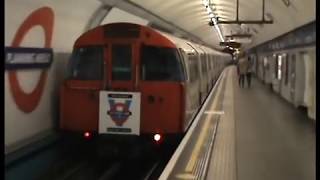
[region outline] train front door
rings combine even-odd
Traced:
[[[133,42],[128,43],[128,42],[124,43],[118,42],[113,42],[109,44],[108,43],[107,58],[106,68],[107,76],[106,78],[107,90],[112,91],[125,91],[123,92],[132,91],[137,91],[138,87],[138,68],[137,63],[138,65],[137,43]]]
[[[137,71],[137,43],[131,42],[118,42],[112,41],[105,46],[105,71],[104,75],[105,90],[100,92],[99,111],[99,134],[111,134],[134,135],[140,135],[140,109],[141,93],[137,91]]]

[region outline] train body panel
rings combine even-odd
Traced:
[[[186,107],[184,125],[184,131],[187,129],[195,116],[202,102],[201,97],[201,77],[199,63],[199,57],[198,53],[193,46],[189,45],[192,43],[177,37],[171,35],[166,33],[162,33],[173,42],[175,42],[175,44],[180,51],[182,56],[186,71],[186,86],[185,90],[186,92]]]
[[[182,84],[173,83],[167,82],[146,82],[140,84],[142,97],[141,100],[141,134],[154,133],[160,133],[162,134],[182,132],[183,124],[184,109],[183,100],[184,96],[183,89],[184,88]]]

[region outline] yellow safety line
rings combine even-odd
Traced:
[[[207,114],[206,120],[205,118],[204,130],[201,131],[197,142],[194,149],[193,150],[191,156],[185,169],[186,172],[191,172],[192,174],[192,170],[193,170],[200,152],[200,148],[202,147],[204,140],[207,135],[209,127],[210,120],[212,116],[212,114],[211,112],[208,116]],[[219,95],[222,88],[222,80],[221,83],[218,88],[217,93],[213,102],[211,106],[210,105],[210,109],[216,108]]]

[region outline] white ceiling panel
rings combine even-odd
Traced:
[[[270,17],[273,18],[274,23],[261,25],[251,24],[242,25],[234,24],[219,24],[223,36],[230,35],[231,31],[234,33],[240,30],[245,31],[249,28],[249,32],[253,35],[251,43],[243,44],[243,47],[248,48],[267,41],[303,25],[315,20],[315,0],[265,0],[265,20],[269,20]],[[208,25],[210,18],[201,0],[122,0],[124,1],[119,0],[112,3],[116,6],[122,2],[133,4],[148,10],[148,11],[172,24],[197,37],[206,43],[219,49],[222,47],[219,46],[220,40],[216,29]],[[262,0],[239,0],[239,20],[262,20]],[[210,0],[211,5],[214,14],[224,21],[236,20],[236,4],[237,0]],[[289,1],[290,5],[286,6],[283,1]],[[100,0],[103,2],[108,2],[108,0]]]

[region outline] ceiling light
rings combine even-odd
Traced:
[[[212,11],[210,7],[208,7],[207,9],[206,7],[208,14],[212,13]]]
[[[209,4],[208,0],[203,0],[203,4],[204,6],[208,6]]]

